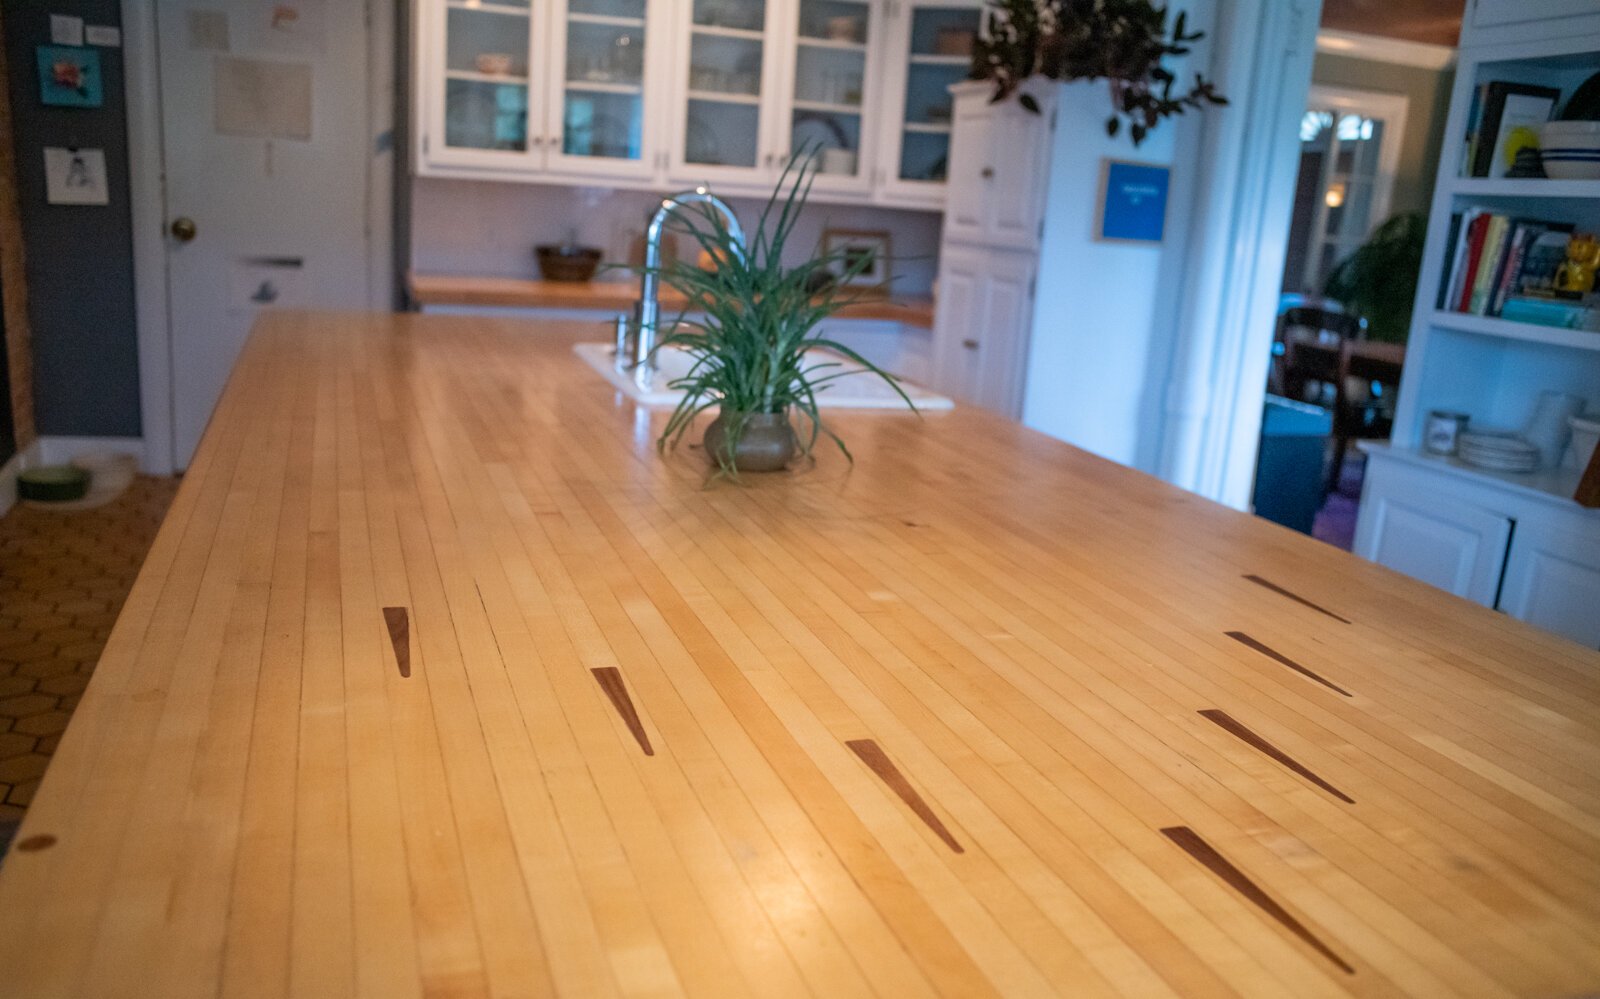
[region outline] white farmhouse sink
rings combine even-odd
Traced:
[[[638,402],[650,406],[675,406],[684,395],[683,391],[669,387],[671,382],[688,374],[693,359],[682,349],[669,347],[657,352],[657,368],[647,389],[641,389],[630,372],[618,372],[614,366],[612,345],[608,343],[581,343],[574,346],[575,353],[618,390]],[[860,366],[832,352],[818,350],[813,352],[817,363],[839,363],[841,368],[829,369],[829,374],[850,370],[863,373],[833,380],[816,398],[820,408],[905,409],[905,402],[889,385]],[[920,410],[946,410],[955,404],[949,399],[902,380],[899,384]]]

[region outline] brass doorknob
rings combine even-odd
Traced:
[[[961,342],[962,347],[968,350],[974,350],[978,349],[980,345],[978,340],[968,338],[970,339],[963,339]]]
[[[186,243],[193,240],[197,234],[197,227],[194,221],[187,217],[178,217],[171,222],[170,231],[172,236],[180,242]]]

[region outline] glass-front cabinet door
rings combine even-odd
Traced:
[[[654,107],[660,95],[651,96],[652,67],[663,55],[657,51],[670,25],[662,16],[666,0],[556,0],[554,61],[559,64],[551,88],[546,134],[552,136],[548,152],[550,170],[618,176],[647,176],[656,172],[660,138],[647,110]]]
[[[428,65],[436,76],[432,92],[431,125],[426,134],[426,156],[430,162],[456,166],[534,169],[540,165],[539,103],[538,82],[547,70],[539,4],[549,0],[449,0],[431,5],[433,49]]]
[[[679,64],[681,102],[675,110],[682,122],[672,156],[674,173],[687,180],[765,181],[779,152],[769,135],[773,85],[773,5],[761,0],[684,0],[688,18],[686,56]]]
[[[942,3],[935,0],[897,4],[894,28],[905,44],[895,47],[904,59],[887,68],[888,108],[894,119],[894,129],[885,154],[886,165],[880,188],[893,200],[937,204],[943,199],[943,186],[947,174],[953,104],[948,88],[967,77],[982,18],[981,5],[963,0]]]
[[[872,109],[877,108],[876,54],[884,48],[872,0],[799,0],[793,9],[795,23],[786,133],[779,152],[779,169],[792,152],[818,151],[818,189],[868,187],[878,124]]]

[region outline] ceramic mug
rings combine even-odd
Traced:
[[[1577,396],[1550,390],[1542,391],[1522,436],[1540,451],[1541,467],[1554,467],[1559,465],[1571,433],[1570,418],[1583,412],[1587,400]]]

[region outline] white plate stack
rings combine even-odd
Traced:
[[[1533,472],[1540,465],[1539,449],[1514,432],[1477,430],[1464,432],[1460,435],[1458,453],[1461,460],[1468,464],[1489,470],[1519,473]]]

